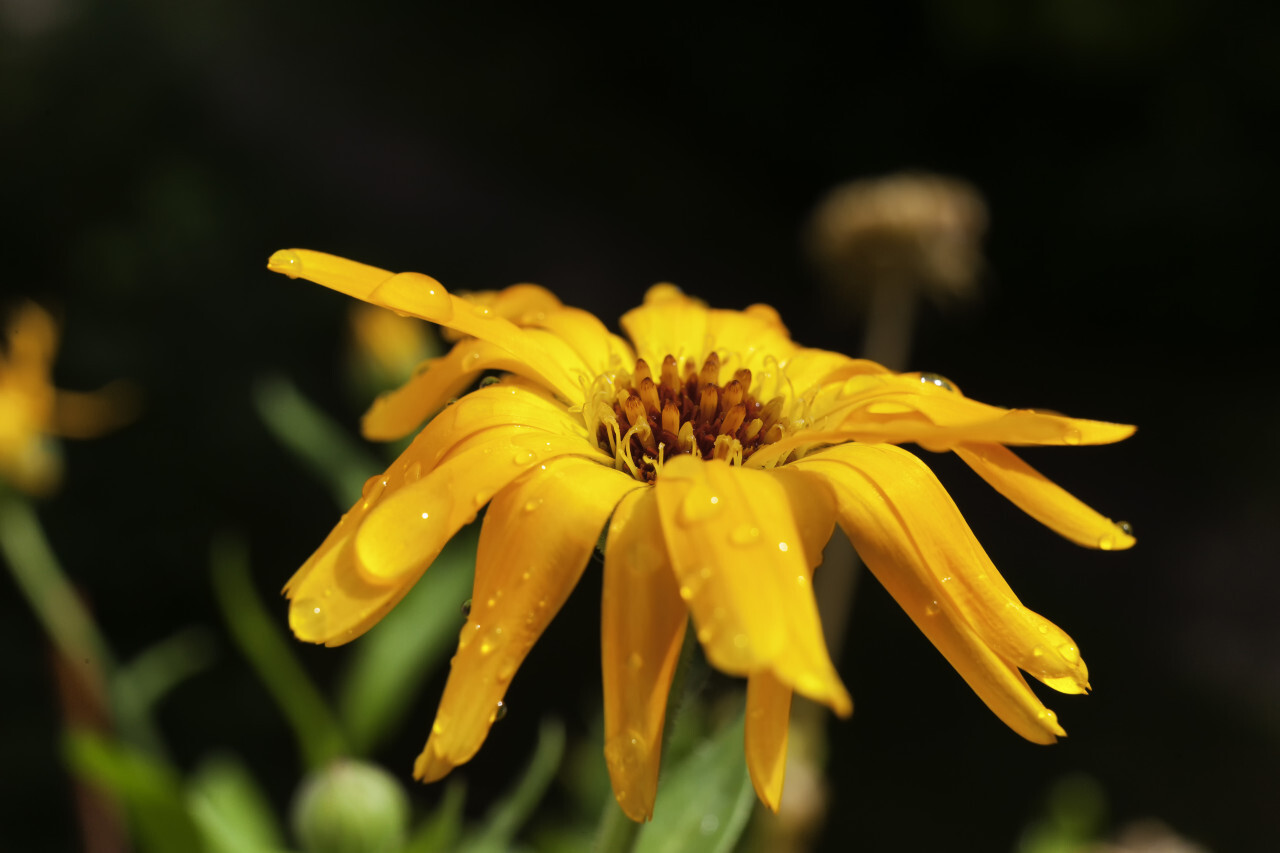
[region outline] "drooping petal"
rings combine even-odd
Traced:
[[[451,294],[436,280],[420,273],[406,272],[397,274],[328,254],[301,249],[285,249],[272,254],[267,268],[293,278],[300,277],[374,304],[430,321],[500,347],[541,377],[544,384],[566,400],[582,403],[581,386],[564,366],[518,326],[486,308]]]
[[[751,674],[748,679],[745,730],[745,756],[753,786],[760,800],[772,811],[778,811],[784,782],[792,689],[767,670]]]
[[[681,595],[690,607],[707,659],[720,670],[742,676],[767,668],[800,693],[825,704],[844,717],[851,713],[852,703],[827,654],[811,586],[803,539],[797,527],[786,488],[772,474],[733,467],[720,460],[699,461],[687,455],[666,462],[655,484],[659,516]]]
[[[1004,446],[986,443],[967,443],[953,448],[957,455],[994,488],[1035,519],[1070,540],[1086,547],[1108,550],[1123,550],[1131,547],[1137,542],[1128,530],[1097,512],[1069,493],[1049,480]]]
[[[407,483],[373,509],[355,534],[354,543],[359,571],[371,582],[392,584],[406,577],[416,577],[429,566],[446,543],[462,526],[470,522],[493,495],[526,471],[556,456],[578,455],[596,459],[612,468],[611,462],[594,445],[579,437],[559,435],[515,424],[489,428],[465,449],[452,453],[418,481]]]
[[[613,515],[606,544],[602,604],[602,659],[606,761],[615,797],[630,819],[641,822],[651,817],[657,786],[667,699],[675,666],[689,619],[671,570],[652,488],[624,495]]]
[[[471,758],[484,741],[514,673],[577,584],[612,508],[625,493],[642,488],[642,484],[612,469],[582,459],[567,457],[548,460],[495,496],[482,525],[472,602],[430,737],[415,764],[414,776],[430,783]]]
[[[1051,687],[1066,692],[1084,692],[1088,675],[1071,639],[1049,622],[1025,609],[1000,577],[927,466],[897,447],[853,444],[831,449],[791,464],[789,468],[822,478],[835,490],[839,506],[839,520],[866,564],[912,619],[982,699],[1009,727],[1033,742],[1048,743],[1064,733],[1052,713],[1043,706],[1017,671],[1020,665]]]

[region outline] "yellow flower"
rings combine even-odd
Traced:
[[[1065,732],[1024,682],[1020,668],[1060,692],[1085,693],[1088,673],[1071,638],[1022,604],[1005,583],[928,467],[895,444],[913,442],[933,451],[951,450],[1030,515],[1083,546],[1119,549],[1134,544],[1127,527],[1100,516],[1022,462],[1005,445],[1096,445],[1126,438],[1133,427],[979,404],[932,374],[893,374],[877,364],[795,345],[772,307],[715,311],[663,284],[621,319],[630,344],[587,312],[561,305],[548,291],[526,284],[474,299],[454,295],[426,275],[386,271],[304,249],[273,254],[268,267],[452,329],[458,342],[399,389],[377,400],[362,422],[367,437],[393,440],[431,419],[400,458],[366,485],[364,495],[287,585],[292,630],[303,640],[338,646],[377,623],[425,572],[448,539],[488,504],[481,530],[472,605],[430,737],[415,766],[415,776],[432,782],[473,757],[485,738],[512,676],[577,582],[606,523],[602,619],[605,754],[616,798],[630,818],[641,821],[652,814],[667,693],[689,615],[709,663],[747,680],[746,759],[758,795],[776,810],[781,790],[790,704],[793,690],[848,716],[853,706],[825,648],[810,580],[836,522],[847,531],[867,565],[985,703],[1016,732],[1035,742],[1050,743]],[[455,400],[488,370],[502,376]]]
[[[34,303],[25,301],[9,317],[5,352],[0,353],[0,479],[29,494],[42,495],[51,492],[58,484],[61,474],[61,459],[48,437],[93,438],[132,419],[134,406],[131,393],[123,386],[109,387],[97,393],[58,391],[51,383],[52,364],[58,341],[57,325],[49,313]]]

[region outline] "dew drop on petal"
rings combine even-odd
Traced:
[[[731,543],[738,546],[747,546],[759,539],[760,532],[758,527],[745,523],[734,528],[730,533],[729,538]]]
[[[1126,521],[1120,521],[1115,524],[1124,534],[1132,536],[1134,531],[1133,525]]]
[[[926,615],[931,616],[936,616],[941,610],[939,603],[935,600],[926,606],[925,611]]]
[[[697,524],[710,518],[718,513],[721,507],[721,498],[706,488],[693,488],[685,497],[681,504],[679,515],[679,520],[687,525]]]
[[[524,450],[517,452],[513,457],[513,462],[518,465],[526,464],[535,460],[536,456],[532,451]]]
[[[1081,435],[1080,430],[1073,428],[1068,428],[1063,435],[1063,440],[1065,444],[1074,446],[1080,444],[1081,440]]]
[[[493,713],[491,721],[500,721],[506,717],[508,710],[508,706],[501,700],[499,700]]]
[[[628,659],[628,665],[631,670],[636,671],[640,670],[643,666],[644,661],[642,655],[638,652],[632,652]]]
[[[778,549],[782,552],[786,552],[790,549],[788,543],[784,541],[780,541],[778,544]]]
[[[463,617],[467,619],[470,615],[472,607],[472,599],[469,598],[463,602],[460,609]]]
[[[526,513],[531,513],[538,509],[543,504],[543,498],[537,497],[529,500],[525,503],[523,508]]]
[[[1068,644],[1062,644],[1057,647],[1058,654],[1069,663],[1074,664],[1079,661],[1079,653],[1075,646]]]
[[[388,478],[384,475],[377,475],[367,480],[362,488],[363,509],[369,509],[379,498],[387,486]]]
[[[703,816],[699,825],[700,832],[704,835],[710,835],[714,833],[719,829],[720,823],[719,817],[714,812]]]
[[[947,391],[955,391],[955,386],[948,379],[938,373],[920,373],[920,383],[925,384],[932,385]]]
[[[478,387],[483,389],[500,383],[500,378],[496,376],[485,376],[479,383]]]
[[[310,598],[304,598],[294,601],[291,608],[291,615],[295,630],[299,633],[310,636],[323,635],[327,634],[327,613],[318,599]]]
[[[605,758],[615,778],[635,778],[640,765],[647,758],[648,748],[646,739],[637,731],[628,730],[607,739],[604,749]],[[625,792],[616,792],[620,801],[625,797]]]

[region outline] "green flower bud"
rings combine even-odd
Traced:
[[[292,810],[292,822],[295,833],[305,853],[392,853],[402,848],[406,841],[410,809],[407,794],[396,779],[380,767],[354,760],[339,760],[305,779],[295,798]]]

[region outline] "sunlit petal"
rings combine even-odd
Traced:
[[[668,559],[652,489],[626,494],[613,514],[606,546],[602,606],[602,656],[606,761],[616,799],[631,820],[643,821],[651,817],[656,794],[666,705],[674,669],[688,621]]]
[[[989,707],[1009,726],[1028,739],[1044,743],[1063,733],[1053,714],[1040,703],[1017,671],[1020,666],[1058,690],[1081,693],[1087,686],[1087,673],[1073,642],[1055,626],[1023,607],[988,561],[966,525],[925,466],[906,452],[894,447],[849,445],[794,463],[794,469],[824,478],[837,492],[841,524],[866,564],[922,631],[946,657]]]
[[[953,448],[959,457],[992,486],[1029,515],[1066,538],[1083,546],[1108,550],[1120,550],[1132,547],[1137,542],[1126,527],[1103,516],[1045,477],[1008,449],[998,444],[960,444]]]
[[[680,593],[692,612],[700,641],[711,663],[725,672],[743,675],[767,668],[799,692],[845,715],[851,712],[851,701],[828,657],[814,601],[803,540],[795,522],[785,487],[768,473],[735,468],[720,460],[699,461],[682,455],[667,463],[655,486],[659,514]]]
[[[472,602],[430,737],[415,765],[415,776],[432,782],[474,755],[485,739],[510,681],[527,654],[567,599],[585,567],[614,504],[625,494],[642,486],[623,474],[585,460],[567,457],[548,460],[494,497],[483,523],[478,552]]]

